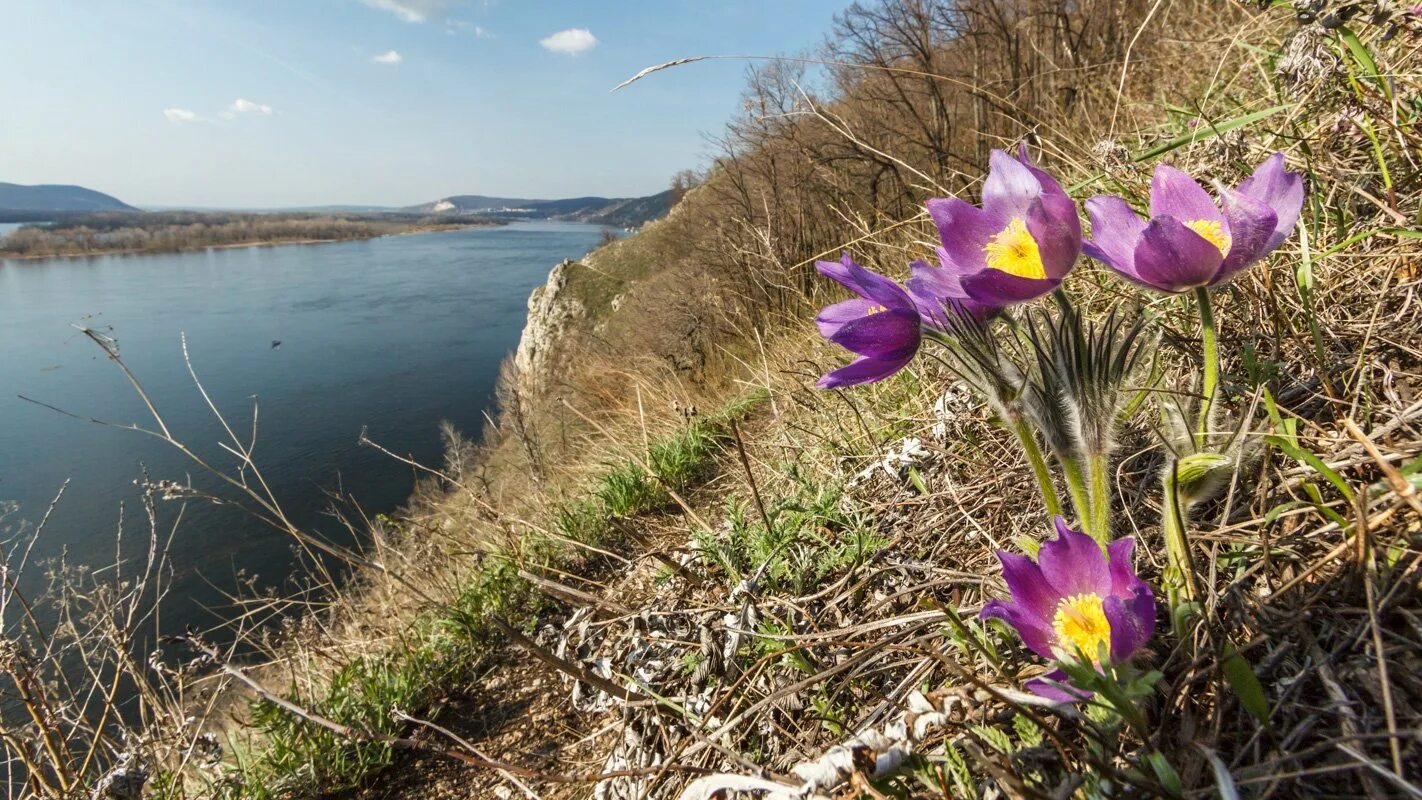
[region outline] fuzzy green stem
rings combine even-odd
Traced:
[[[1012,422],[1011,427],[1018,438],[1031,466],[1049,516],[1053,517],[1060,516],[1063,510],[1060,499],[1054,484],[1045,458],[1030,427],[1022,417],[1018,416]]]
[[[1081,465],[1076,458],[1059,458],[1063,473],[1077,518],[1088,534],[1099,541],[1103,540],[1095,529],[1090,495]]]
[[[1194,571],[1185,524],[1185,514],[1180,502],[1177,488],[1178,480],[1178,465],[1172,464],[1163,481],[1162,523],[1169,567],[1166,572],[1165,581],[1170,598],[1172,614],[1178,621],[1179,615],[1175,613],[1180,603],[1193,603],[1197,596]]]
[[[1199,413],[1196,438],[1201,448],[1205,446],[1210,424],[1210,412],[1217,389],[1219,376],[1219,359],[1216,326],[1208,290],[1204,287],[1197,287],[1195,293],[1202,327],[1203,367]]]
[[[1090,532],[1097,541],[1105,546],[1110,536],[1111,494],[1108,457],[1102,453],[1093,453],[1088,456],[1089,490],[1089,497],[1091,505],[1091,517]]]

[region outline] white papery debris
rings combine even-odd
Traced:
[[[92,800],[141,800],[150,775],[147,767],[135,753],[122,753],[118,759],[114,767],[97,782],[91,795]]]
[[[930,432],[932,437],[939,442],[944,442],[949,438],[950,423],[957,421],[959,418],[969,414],[978,402],[974,392],[965,382],[959,381],[952,384],[934,403],[933,410],[935,421]]]
[[[827,800],[848,784],[857,772],[870,779],[879,779],[897,772],[914,752],[914,746],[935,729],[948,723],[950,714],[962,698],[956,694],[946,694],[935,703],[916,690],[907,699],[908,711],[881,729],[867,730],[831,748],[817,759],[797,765],[790,772],[802,782],[796,787],[754,777],[730,774],[708,775],[689,784],[680,796],[681,800],[711,800],[721,791],[761,793],[769,800]]]
[[[889,447],[881,460],[874,463],[847,482],[850,487],[863,483],[873,477],[876,472],[882,470],[892,479],[897,480],[902,479],[907,469],[932,458],[932,453],[923,447],[922,441],[915,437],[906,437],[898,445]]]

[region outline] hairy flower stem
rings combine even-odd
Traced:
[[[1168,567],[1164,576],[1173,615],[1179,620],[1179,615],[1173,612],[1183,603],[1193,603],[1198,595],[1185,525],[1185,513],[1180,503],[1178,491],[1178,465],[1172,464],[1163,481],[1162,524],[1167,553]]]
[[[1059,454],[1059,459],[1077,517],[1086,533],[1099,542],[1104,541],[1103,536],[1095,529],[1091,498],[1081,464],[1076,458],[1062,458]]]
[[[1051,477],[1045,457],[1037,443],[1033,432],[1021,415],[1015,415],[1010,426],[1018,438],[1031,466],[1050,519],[1062,514],[1061,501]]]
[[[1087,456],[1089,480],[1089,498],[1091,505],[1090,524],[1086,526],[1090,534],[1100,543],[1104,545],[1108,543],[1110,535],[1111,491],[1109,476],[1109,459],[1105,453],[1092,453]]]
[[[1216,327],[1210,298],[1206,287],[1196,287],[1195,292],[1202,328],[1203,358],[1203,370],[1199,411],[1196,433],[1196,440],[1199,447],[1203,449],[1206,444],[1210,421],[1210,411],[1217,389],[1219,373],[1219,359]]]

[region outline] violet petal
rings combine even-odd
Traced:
[[[876,301],[880,304],[890,308],[910,307],[910,302],[904,290],[890,279],[866,269],[854,262],[846,252],[839,262],[825,261],[816,261],[816,268],[822,274],[838,282],[862,297]]]
[[[841,388],[875,382],[891,376],[908,364],[911,358],[892,359],[888,360],[862,357],[825,375],[817,382],[817,387],[823,389]]]
[[[1026,612],[1020,605],[999,600],[992,600],[987,603],[979,614],[979,619],[998,618],[1009,624],[1018,634],[1030,650],[1044,658],[1053,658],[1052,649],[1055,633],[1050,627],[1044,625],[1033,615]]]
[[[963,288],[971,299],[985,305],[1003,307],[1032,300],[1052,291],[1060,284],[1059,280],[1049,278],[1041,279],[1023,278],[993,269],[986,269],[980,272],[962,277]]]
[[[1174,218],[1166,216],[1153,218],[1142,233],[1134,254],[1135,272],[1139,279],[1165,292],[1180,292],[1194,287],[1207,285],[1218,273],[1224,257],[1218,247]]]
[[[1018,159],[999,149],[993,149],[990,154],[989,172],[982,189],[983,209],[994,217],[1005,221],[1014,218],[1025,218],[1031,206],[1042,194],[1042,185],[1030,169]]]
[[[1255,170],[1251,176],[1239,184],[1237,191],[1264,203],[1272,208],[1276,216],[1275,229],[1265,248],[1266,254],[1277,248],[1292,232],[1299,218],[1305,196],[1302,176],[1285,170],[1284,154],[1276,152]]]
[[[1061,517],[1057,517],[1055,521],[1058,537],[1044,542],[1039,549],[1038,563],[1043,575],[1056,593],[1063,598],[1083,594],[1105,596],[1109,595],[1112,581],[1106,560],[1100,546],[1091,536],[1070,529]]]
[[[816,319],[816,323],[821,335],[830,339],[840,327],[849,322],[869,315],[879,304],[873,301],[860,298],[855,298],[830,305],[822,309]]]
[[[1228,280],[1240,271],[1267,255],[1270,249],[1268,244],[1275,231],[1277,216],[1267,204],[1241,193],[1226,190],[1222,195],[1231,241],[1230,250],[1212,284],[1218,284]]]
[[[843,323],[830,336],[831,341],[855,353],[879,359],[910,358],[920,344],[919,314],[911,309],[889,309]]]
[[[1003,577],[1014,601],[1023,608],[1024,612],[1033,616],[1044,626],[1050,626],[1062,597],[1060,593],[1055,592],[1046,580],[1039,566],[1026,556],[999,551],[996,555],[1001,563]]]
[[[1006,224],[1007,220],[999,220],[992,215],[958,198],[934,198],[926,202],[927,209],[938,228],[943,250],[943,267],[950,269],[955,269],[963,276],[986,268],[984,247]]]
[[[1029,209],[1026,219],[1026,228],[1037,244],[1044,271],[1048,278],[1060,281],[1070,272],[1080,254],[1082,246],[1080,224],[1073,205],[1069,214],[1064,218],[1051,209],[1045,200],[1037,200]]]
[[[1183,171],[1167,165],[1159,165],[1155,171],[1151,187],[1150,212],[1152,217],[1171,216],[1182,222],[1189,222],[1199,220],[1216,222],[1224,224],[1225,218],[1209,194],[1196,181]]]
[[[1079,689],[1070,684],[1069,678],[1064,671],[1059,669],[1045,674],[1041,677],[1027,681],[1024,685],[1027,690],[1042,697],[1061,703],[1076,703],[1090,700],[1095,693]]]
[[[1128,598],[1108,597],[1103,600],[1103,611],[1110,626],[1110,655],[1112,662],[1119,663],[1130,659],[1149,639],[1154,632],[1156,611],[1153,595],[1149,587],[1142,583]]]
[[[1132,537],[1123,537],[1108,544],[1107,553],[1111,582],[1110,594],[1119,598],[1128,595],[1140,581],[1132,567],[1132,556],[1135,542]]]
[[[1122,198],[1111,196],[1095,196],[1086,201],[1085,206],[1091,222],[1091,239],[1083,246],[1088,255],[1116,270],[1134,277],[1134,258],[1135,248],[1147,224]]]

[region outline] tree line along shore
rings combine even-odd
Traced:
[[[387,235],[419,233],[504,224],[502,220],[440,217],[417,214],[379,213],[359,214],[279,213],[137,212],[99,212],[66,215],[48,222],[27,224],[0,238],[0,258],[25,259],[129,253],[173,252],[198,249],[303,243],[317,243],[374,238]]]

